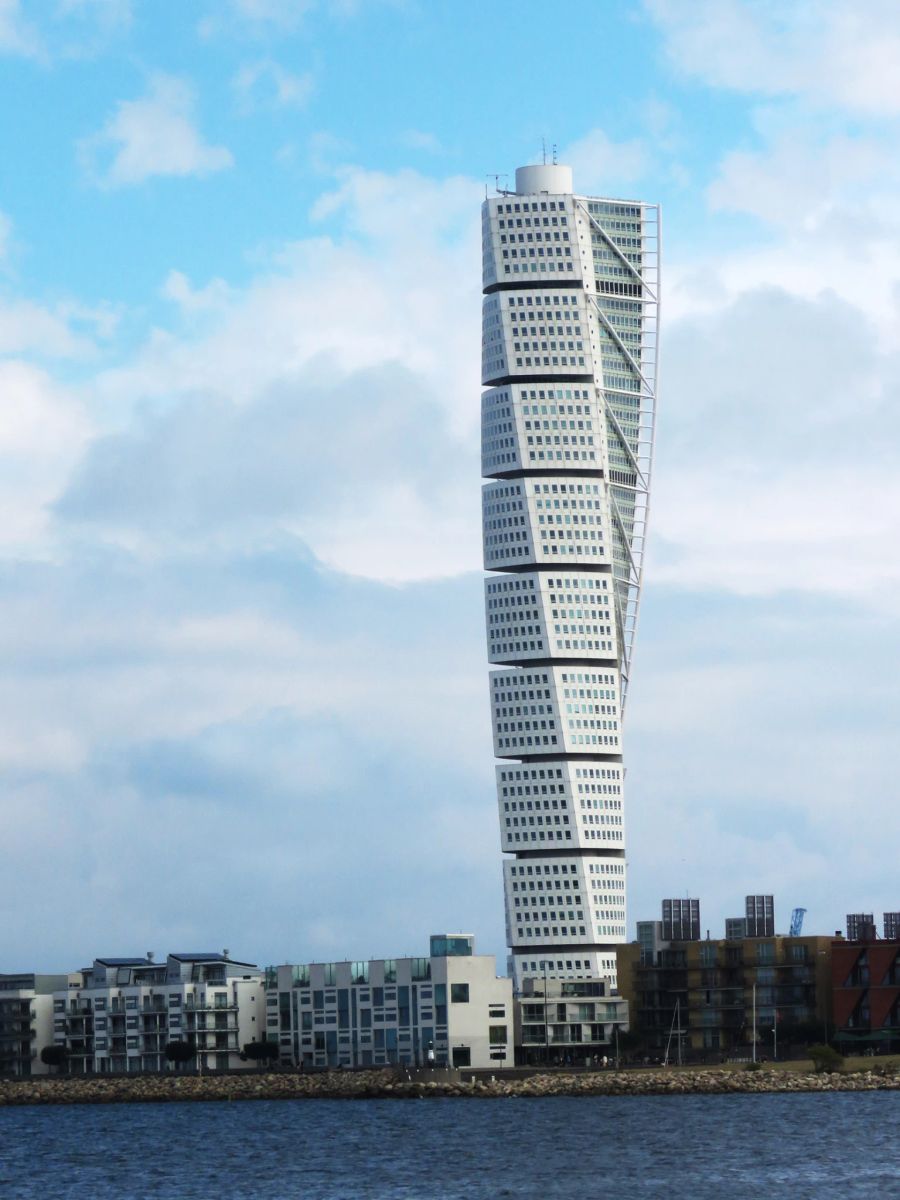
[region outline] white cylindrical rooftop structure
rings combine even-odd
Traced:
[[[526,166],[517,168],[515,178],[516,194],[573,194],[573,177],[572,168],[568,166],[543,164]]]

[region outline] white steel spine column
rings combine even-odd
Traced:
[[[507,940],[517,986],[526,977],[615,979],[615,947],[626,940],[624,771],[620,731],[640,598],[655,423],[659,285],[659,210],[654,204],[575,196],[570,168],[553,164],[518,169],[515,190],[486,199],[482,210],[483,271],[482,455],[485,598],[493,728],[504,875]]]

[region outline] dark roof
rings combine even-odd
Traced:
[[[222,953],[214,952],[199,952],[191,953],[183,952],[181,953],[173,953],[169,956],[179,961],[200,962],[224,962],[229,961]]]
[[[239,966],[256,968],[256,964],[233,959],[221,953],[203,952],[190,953],[182,952],[168,955],[177,961],[188,962],[219,962]]]
[[[95,960],[102,965],[114,967],[157,965],[146,958],[124,958],[115,957],[113,958],[99,958]]]

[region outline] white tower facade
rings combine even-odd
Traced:
[[[482,449],[485,598],[491,700],[504,877],[507,940],[516,986],[530,978],[615,978],[615,947],[626,940],[626,857],[622,724],[640,596],[655,423],[659,298],[660,215],[658,205],[576,195],[570,168],[553,164],[517,169],[515,192],[500,192],[482,205],[483,273]]]

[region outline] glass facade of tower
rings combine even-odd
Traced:
[[[615,978],[615,946],[626,940],[624,770],[622,756],[622,715],[627,692],[641,583],[656,405],[660,227],[658,207],[637,201],[608,200],[574,195],[570,168],[547,164],[516,171],[516,191],[487,198],[482,209],[483,253],[482,472],[486,620],[494,742],[504,875],[507,940],[517,987],[526,978]]]

